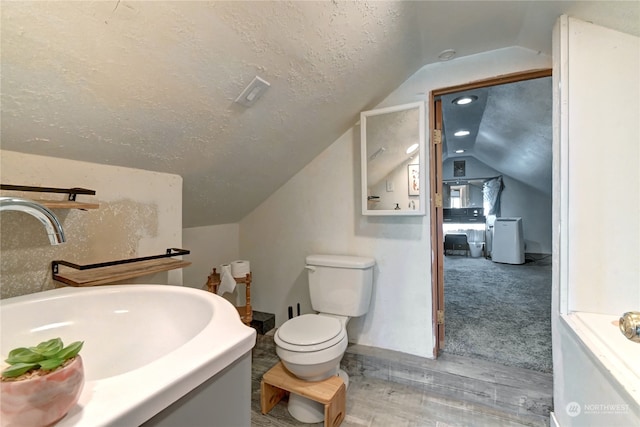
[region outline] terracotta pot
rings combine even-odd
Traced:
[[[82,360],[79,355],[74,360],[66,366],[43,376],[17,381],[1,381],[0,404],[0,418],[2,426],[11,427],[39,427],[48,426],[56,422],[66,415],[69,410],[77,403],[84,384],[84,373]]]

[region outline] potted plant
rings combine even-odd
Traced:
[[[10,366],[2,371],[0,398],[0,411],[2,426],[48,426],[60,420],[77,403],[84,384],[84,373],[82,360],[79,353],[84,343],[79,341],[65,346],[60,338],[55,338],[41,343],[34,347],[22,347],[11,350],[6,361]]]

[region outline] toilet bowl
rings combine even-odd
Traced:
[[[334,316],[327,316],[320,314],[306,314],[287,321],[277,330],[274,338],[276,345],[276,353],[288,371],[297,377],[306,381],[320,381],[338,374],[348,387],[348,375],[339,369],[339,364],[346,350],[348,342],[345,326],[348,319],[342,320]],[[324,420],[324,405],[307,398],[294,394],[289,395],[288,412],[299,421],[306,423],[317,423]]]
[[[340,376],[348,388],[348,375],[340,369],[340,363],[348,344],[346,325],[351,317],[364,315],[369,308],[373,282],[373,267],[376,261],[372,258],[335,255],[310,255],[306,258],[312,307],[319,314],[305,314],[288,320],[277,329],[274,338],[277,354],[286,369],[299,379],[311,382],[321,381],[335,375]],[[299,421],[306,423],[316,423],[324,420],[324,405],[292,392],[289,397],[288,408],[290,414]]]
[[[317,314],[306,314],[289,320],[278,329],[274,337],[276,345],[276,352],[286,368],[297,377],[309,381],[320,381],[337,374],[339,363],[347,347],[348,342],[346,330],[338,319]]]

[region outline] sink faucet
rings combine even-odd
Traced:
[[[62,227],[58,219],[54,213],[44,206],[34,201],[26,199],[11,197],[0,197],[0,211],[9,210],[25,212],[37,218],[44,226],[47,232],[51,245],[57,245],[65,242],[66,241]]]

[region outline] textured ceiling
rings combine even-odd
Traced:
[[[549,195],[552,189],[552,77],[547,77],[451,94],[442,97],[444,132],[444,147],[443,158],[466,156],[472,156],[490,166],[499,172],[515,178]],[[462,95],[477,96],[477,100],[470,104],[459,106],[452,101]],[[470,131],[468,136],[458,137],[453,134],[462,129]],[[460,149],[465,150],[463,154],[454,152]]]
[[[184,225],[188,227],[239,221],[358,120],[359,111],[370,109],[425,64],[435,62],[440,51],[454,47],[460,56],[516,45],[550,54],[551,29],[558,15],[564,12],[633,34],[638,34],[638,2],[335,2],[137,2],[122,0],[99,2],[2,2],[1,51],[1,139],[2,149],[179,174],[184,178]],[[249,109],[232,102],[257,74],[271,83],[270,90]]]

